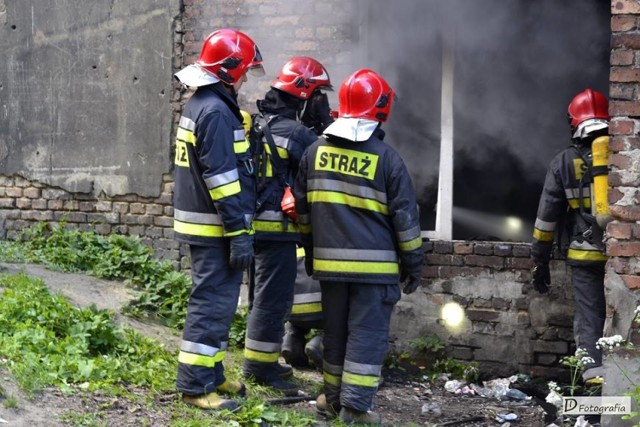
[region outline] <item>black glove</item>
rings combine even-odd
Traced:
[[[532,274],[532,284],[536,291],[542,294],[546,294],[549,292],[550,278],[550,272],[548,264],[539,264],[534,266],[531,272]]]
[[[332,116],[331,116],[329,104],[327,95],[319,90],[315,90],[307,101],[307,104],[304,113],[301,118],[301,122],[307,127],[312,128],[320,136],[326,127],[334,121]]]
[[[409,274],[401,281],[403,284],[402,292],[407,295],[412,293],[417,290],[421,283],[421,278],[419,274]]]
[[[230,242],[230,254],[229,263],[232,268],[238,270],[246,270],[250,265],[254,255],[253,236],[246,234],[242,234],[237,236],[231,237]]]
[[[313,252],[312,248],[305,248],[305,258],[304,260],[305,270],[308,276],[311,277],[313,273]]]

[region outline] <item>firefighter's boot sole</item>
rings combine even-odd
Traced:
[[[227,410],[232,411],[238,408],[239,404],[234,400],[221,398],[217,393],[213,392],[208,394],[195,396],[185,395],[182,397],[184,402],[189,405],[208,410]]]

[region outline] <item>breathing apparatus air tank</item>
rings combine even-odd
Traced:
[[[248,135],[252,125],[252,119],[250,115],[247,111],[243,110],[240,110],[241,114],[243,118],[243,127],[245,131],[245,134]]]
[[[592,198],[591,208],[598,224],[603,230],[606,228],[607,223],[611,221],[608,199],[608,161],[609,153],[608,149],[609,141],[609,136],[601,136],[592,141],[593,171],[593,181],[591,194]]]

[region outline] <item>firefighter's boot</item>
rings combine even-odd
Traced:
[[[282,378],[289,378],[293,376],[293,369],[291,365],[287,364],[282,364],[278,362],[275,362],[272,367],[272,370],[275,371],[278,376]]]
[[[309,361],[318,369],[322,369],[323,363],[323,336],[324,335],[320,334],[315,336],[308,342],[304,348],[304,351]]]
[[[327,402],[326,396],[324,393],[319,395],[316,399],[316,411],[318,418],[323,419],[328,421],[333,420],[337,418],[340,411],[341,407],[339,403],[331,403]]]
[[[232,381],[226,380],[217,387],[217,392],[224,394],[232,395],[236,395],[242,397],[246,396],[246,388],[244,384],[238,381]]]
[[[281,354],[287,363],[295,367],[308,367],[308,362],[307,357],[305,354],[305,338],[304,333],[301,329],[296,327],[289,322],[286,322],[285,327],[285,332],[281,349]]]
[[[226,409],[232,411],[238,408],[238,404],[235,400],[222,398],[215,392],[195,396],[183,395],[183,401],[187,404],[203,409],[212,410],[221,410]]]
[[[380,425],[382,424],[380,415],[374,412],[370,411],[364,412],[345,407],[342,407],[339,414],[339,419],[348,425],[367,425],[371,426],[376,425]]]

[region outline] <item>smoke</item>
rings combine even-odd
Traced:
[[[600,0],[409,0],[392,2],[385,0],[354,0],[339,2],[303,2],[291,0],[280,2],[283,17],[301,16],[299,23],[323,23],[342,30],[344,34],[333,34],[328,41],[316,34],[306,40],[318,43],[318,53],[312,54],[327,67],[336,89],[344,77],[361,68],[371,68],[379,72],[397,92],[398,100],[393,106],[390,119],[383,127],[387,132],[386,140],[401,153],[412,176],[421,204],[423,229],[433,228],[438,177],[443,43],[448,43],[454,51],[454,205],[468,210],[521,218],[526,225],[533,222],[546,167],[553,156],[570,143],[565,109],[573,96],[587,87],[607,93],[609,81],[610,3]],[[282,38],[291,38],[291,26],[280,31],[265,27],[260,31],[259,19],[278,19],[254,13],[243,18],[248,26],[257,29],[253,34],[263,52],[268,77],[259,82],[249,82],[245,100],[261,98],[281,65],[292,55],[282,50]],[[454,238],[463,239],[485,233],[454,218]],[[337,107],[336,92],[329,94],[331,105]]]
[[[475,211],[522,218],[525,224],[533,223],[546,168],[552,157],[570,143],[566,114],[567,105],[575,94],[588,87],[608,94],[609,75],[610,3],[596,0],[540,0],[534,1],[466,0],[394,2],[372,0],[365,24],[371,67],[380,71],[397,91],[399,100],[386,127],[389,141],[399,150],[406,162],[421,200],[424,228],[433,228],[433,211],[436,200],[440,130],[442,45],[447,42],[455,54],[454,77],[454,205]],[[486,233],[456,219],[454,210],[454,238],[467,238]]]

